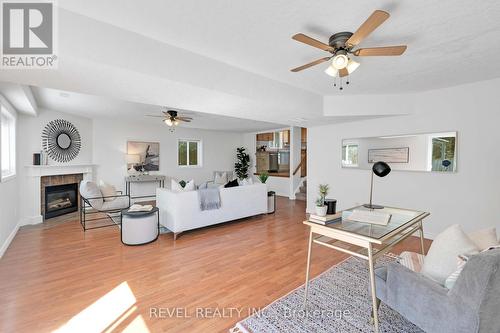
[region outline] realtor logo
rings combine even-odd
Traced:
[[[3,0],[2,5],[2,61],[1,63],[3,68],[55,68],[55,64],[57,57],[54,53],[54,1],[26,2],[11,1]]]

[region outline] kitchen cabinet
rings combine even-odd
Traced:
[[[301,143],[307,143],[307,128],[301,128]]]
[[[267,152],[257,152],[256,157],[256,172],[259,173],[265,171],[267,172],[269,168],[269,153]]]
[[[260,133],[256,135],[256,141],[273,141],[274,137],[274,135],[271,131],[270,133]]]
[[[283,131],[283,145],[290,145],[290,130],[285,130],[287,131]]]

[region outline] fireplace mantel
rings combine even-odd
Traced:
[[[36,177],[57,175],[70,174],[81,173],[83,174],[88,173],[92,173],[94,168],[97,165],[89,164],[83,164],[81,165],[33,165],[25,166],[27,172],[27,176]]]
[[[43,219],[41,209],[41,177],[46,176],[51,176],[75,174],[82,174],[84,180],[93,180],[94,169],[97,165],[89,164],[81,164],[79,165],[71,164],[65,165],[33,165],[25,166],[26,175],[25,180],[24,202],[22,206],[22,212],[21,225],[25,225],[42,223]]]

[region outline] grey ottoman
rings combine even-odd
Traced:
[[[145,212],[128,212],[128,209],[122,210],[121,233],[121,240],[124,245],[141,245],[153,242],[159,237],[159,209],[155,206],[151,211]]]

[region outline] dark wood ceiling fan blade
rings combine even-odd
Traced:
[[[165,116],[157,115],[146,115],[144,116],[150,117],[165,118]]]
[[[186,122],[191,122],[191,120],[189,119],[185,119],[182,117],[178,117],[174,119],[177,121]]]
[[[178,116],[177,118],[176,116],[176,119],[186,121],[190,121],[194,119],[190,117],[181,116]]]
[[[368,18],[357,30],[347,41],[346,44],[351,47],[357,45],[384,22],[384,21],[388,19],[390,15],[386,12],[381,10],[375,10]]]
[[[319,64],[327,61],[332,58],[330,57],[326,57],[322,58],[307,64],[301,66],[290,70],[293,72],[298,72],[300,71],[308,68]]]
[[[320,49],[325,51],[332,52],[335,50],[330,46],[304,34],[300,33],[297,34],[293,36],[292,35],[292,39]]]
[[[406,51],[407,47],[406,45],[401,45],[399,46],[376,47],[374,48],[362,48],[357,50],[353,52],[354,55],[359,56],[397,56],[401,55]]]
[[[344,77],[348,75],[349,75],[347,68],[344,68],[339,70],[339,75],[340,77]]]

